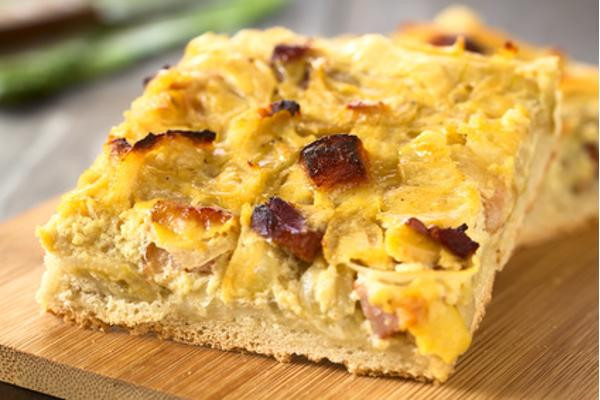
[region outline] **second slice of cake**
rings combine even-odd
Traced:
[[[557,59],[549,58],[528,62],[432,48],[406,50],[380,35],[338,39],[306,38],[280,28],[265,31],[243,31],[231,38],[208,33],[192,41],[179,65],[159,72],[125,115],[125,121],[112,130],[98,159],[81,177],[75,189],[63,197],[56,214],[37,232],[46,251],[46,272],[37,298],[45,309],[82,325],[125,328],[133,333],[151,332],[186,343],[253,351],[286,360],[295,354],[342,363],[353,373],[395,375],[444,381],[461,353],[467,349],[489,299],[495,273],[504,265],[514,246],[516,234],[546,165],[557,133]]]
[[[409,23],[393,35],[395,40],[407,47],[417,42],[417,47],[426,44],[445,47],[454,45],[462,36],[464,50],[486,55],[500,54],[525,60],[532,60],[552,54],[559,55],[561,59],[562,125],[561,135],[538,195],[532,205],[521,231],[519,242],[524,245],[546,240],[562,232],[573,230],[598,217],[598,67],[577,63],[561,52],[550,48],[535,46],[512,37],[506,33],[488,26],[471,10],[462,6],[452,6],[440,13],[431,23]]]

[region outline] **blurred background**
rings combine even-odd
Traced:
[[[142,90],[144,77],[150,76],[163,65],[176,63],[186,42],[194,36],[206,31],[232,32],[243,27],[265,27],[281,25],[307,35],[333,35],[342,33],[391,32],[404,21],[430,19],[443,8],[457,2],[444,0],[225,0],[218,1],[184,0],[0,0],[0,221],[73,187],[78,176],[95,158],[110,128],[120,122],[122,113]],[[559,47],[578,60],[598,64],[598,0],[470,0],[460,2],[474,8],[492,25],[500,27],[518,37],[534,42]]]

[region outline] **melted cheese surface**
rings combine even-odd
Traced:
[[[428,303],[428,315],[408,328],[422,354],[433,354],[451,364],[470,344],[469,322],[456,308],[469,300],[466,288],[490,237],[489,214],[493,215],[501,227],[526,183],[531,154],[540,135],[552,135],[557,69],[555,58],[542,59],[527,65],[507,56],[484,57],[458,49],[407,49],[377,34],[328,40],[302,37],[279,27],[264,32],[243,31],[231,38],[208,33],[191,41],[179,65],[159,72],[125,114],[124,122],[113,129],[101,155],[81,177],[75,190],[64,197],[56,218],[39,232],[46,249],[59,254],[76,253],[70,227],[74,220],[106,218],[112,222],[114,257],[125,259],[131,269],[148,262],[147,247],[150,243],[172,254],[170,267],[143,278],[180,296],[190,296],[206,278],[195,277],[192,266],[202,269],[210,262],[215,273],[210,280],[210,294],[224,302],[240,302],[257,306],[274,303],[283,310],[307,319],[334,321],[357,317],[351,282],[362,275],[349,265],[396,274],[404,281],[370,300],[375,304],[388,304],[409,293]],[[338,133],[358,136],[368,156],[368,181],[364,184],[317,188],[298,161],[301,149],[319,138]],[[308,266],[250,229],[251,210],[276,195],[296,207],[312,228],[324,232],[321,254]],[[446,229],[468,224],[467,235],[482,246],[470,259],[460,260],[439,246],[408,233],[404,224],[411,216]],[[151,221],[152,204],[159,200],[195,207],[216,207],[232,214],[232,220],[222,227],[209,230],[175,216],[166,224]],[[150,133],[158,134],[173,130],[205,130],[216,132],[216,141],[204,147],[178,136],[160,141],[140,152],[135,147],[124,155],[116,154],[109,141],[122,137],[132,146]],[[272,52],[277,44],[308,46],[310,50],[302,59],[273,69]],[[293,100],[301,106],[298,116],[282,111],[266,117],[260,110],[279,100]],[[466,279],[446,279],[444,273],[462,269],[470,271]],[[172,269],[189,262],[180,252],[197,252],[185,272]],[[379,106],[365,109],[347,106],[355,101]],[[435,277],[420,282],[421,272]],[[378,286],[377,280],[367,279],[367,285]]]

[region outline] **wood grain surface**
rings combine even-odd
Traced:
[[[0,380],[60,397],[75,398],[166,398],[175,397],[211,399],[266,398],[272,399],[307,398],[363,399],[368,398],[453,399],[525,398],[530,399],[598,399],[598,231],[596,225],[544,245],[519,251],[497,279],[493,301],[470,350],[460,360],[455,374],[444,385],[432,385],[398,379],[358,377],[347,374],[343,368],[327,363],[313,364],[300,359],[288,364],[281,364],[269,358],[255,355],[224,352],[159,340],[153,337],[138,337],[119,332],[105,333],[79,329],[64,323],[54,316],[41,313],[34,299],[43,269],[42,252],[34,236],[34,227],[48,218],[55,204],[50,202],[0,226],[0,373]]]

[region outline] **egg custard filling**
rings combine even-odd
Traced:
[[[471,52],[487,55],[500,54],[525,60],[532,60],[554,54],[560,57],[562,105],[562,125],[561,136],[538,195],[522,227],[519,242],[523,244],[531,244],[551,238],[557,234],[574,229],[591,220],[597,220],[598,212],[598,66],[585,65],[574,61],[555,49],[538,47],[512,38],[506,33],[487,26],[472,10],[462,6],[452,6],[440,13],[432,22],[416,23],[407,23],[392,36],[402,46],[421,46],[425,44],[441,47],[459,45]]]
[[[112,129],[99,157],[62,199],[55,215],[37,233],[46,251],[46,271],[37,298],[45,309],[80,324],[102,328],[119,327],[134,333],[152,333],[186,343],[252,351],[287,360],[295,354],[342,363],[353,373],[394,375],[442,381],[448,377],[458,357],[467,350],[490,296],[494,274],[507,262],[528,204],[532,201],[558,134],[558,61],[554,56],[526,62],[502,55],[482,56],[459,48],[406,48],[380,35],[326,39],[302,37],[280,27],[264,31],[245,30],[232,37],[207,33],[191,41],[178,65],[159,71],[126,113],[124,122]]]

